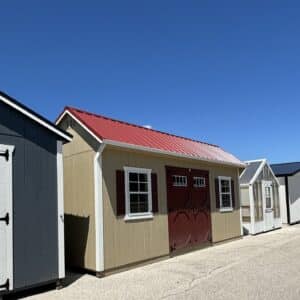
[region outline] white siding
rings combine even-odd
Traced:
[[[285,179],[284,177],[279,177],[278,180],[280,184],[279,191],[280,203],[280,207],[282,222],[283,224],[287,224],[288,223],[287,216],[286,196],[286,192]]]
[[[298,173],[292,177],[288,177],[289,191],[290,211],[290,223],[294,223],[300,221],[300,173]]]

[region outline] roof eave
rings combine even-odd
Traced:
[[[136,150],[149,152],[159,154],[165,155],[169,155],[182,158],[197,160],[210,163],[225,165],[234,167],[243,168],[247,166],[243,163],[236,163],[225,161],[208,159],[195,156],[188,155],[169,151],[166,150],[162,150],[148,147],[131,144],[123,142],[114,141],[112,140],[104,139],[103,142],[105,144],[118,147]]]
[[[6,94],[2,92],[0,92],[0,100],[4,103],[27,117],[37,123],[51,131],[62,138],[65,142],[71,142],[73,137],[69,134],[70,133],[65,132],[58,128],[48,120],[32,110],[28,108],[17,100]]]

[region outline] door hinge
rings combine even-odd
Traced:
[[[7,149],[4,153],[0,153],[0,156],[4,156],[6,159],[7,162],[9,159],[9,152]]]
[[[2,221],[6,222],[6,225],[9,225],[9,213],[6,213],[5,217],[1,218],[0,217],[0,221]]]
[[[9,279],[7,279],[5,283],[6,284],[0,285],[0,289],[6,289],[8,292],[10,284]]]

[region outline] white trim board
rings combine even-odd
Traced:
[[[104,271],[104,227],[103,204],[103,189],[102,166],[102,154],[105,148],[105,144],[101,144],[94,158],[94,194],[95,200],[94,198],[95,206],[95,234],[96,268],[96,272],[100,272]]]
[[[9,223],[7,226],[7,240],[12,242],[6,244],[7,247],[6,252],[7,250],[7,254],[12,254],[7,256],[7,273],[9,281],[9,290],[12,291],[14,287],[13,285],[14,283],[13,261],[13,227],[13,172],[12,157],[15,147],[11,145],[6,145],[0,144],[0,152],[3,153],[7,151],[8,149],[9,153],[8,161],[9,163],[9,197],[8,204],[7,208],[9,216]]]
[[[68,110],[66,110],[59,118],[56,122],[56,125],[60,125],[59,124],[63,119],[66,115],[68,115],[74,120],[87,132],[97,141],[100,143],[104,142],[96,135],[86,126],[73,114]]]
[[[72,140],[72,137],[64,133],[53,125],[54,126],[52,126],[40,118],[19,105],[13,101],[7,98],[0,94],[0,100],[11,107],[18,111],[24,115],[28,117],[34,121],[38,123],[44,127],[65,139],[65,140],[70,141]]]
[[[63,166],[63,156],[62,151],[63,146],[61,141],[57,141],[57,197],[57,203],[58,213],[57,217],[58,227],[58,263],[59,279],[63,279],[65,276],[65,254],[64,231],[64,189]]]

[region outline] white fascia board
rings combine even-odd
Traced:
[[[59,279],[65,278],[65,253],[64,232],[64,188],[63,165],[63,152],[62,154],[63,147],[61,141],[57,141],[57,208],[58,216],[57,214],[58,230],[58,261]]]
[[[250,182],[249,181],[249,185],[252,185],[256,180],[266,163],[267,162],[266,159],[262,159],[264,160],[257,160],[256,162],[260,161],[261,163],[261,164],[257,170],[255,174],[252,178]]]
[[[94,158],[94,192],[95,214],[95,238],[96,268],[96,272],[100,272],[104,271],[104,227],[103,204],[103,195],[102,162],[102,153],[104,150],[106,145],[102,143],[99,148]]]
[[[73,138],[65,134],[53,126],[52,126],[43,120],[39,118],[35,115],[31,113],[22,107],[21,107],[15,103],[8,99],[0,95],[0,100],[1,100],[8,105],[34,121],[45,127],[56,134],[60,136],[66,140],[70,142],[72,139]]]
[[[66,115],[68,115],[74,120],[86,131],[97,141],[100,143],[102,143],[102,140],[96,135],[86,126],[76,117],[68,110],[66,110],[60,117],[56,122],[56,125],[59,125],[60,123]]]
[[[105,138],[102,142],[108,145],[114,146],[131,149],[149,152],[154,153],[167,155],[184,158],[202,161],[217,164],[226,165],[240,168],[241,166],[242,168],[246,167],[246,165],[242,163],[241,164],[235,163],[231,163],[223,161],[212,160],[184,154],[171,152],[165,150],[155,149],[143,146],[135,145],[122,142],[114,141],[106,139]]]
[[[244,161],[247,165],[247,163],[260,162],[268,160],[265,158],[263,158],[261,159],[250,160]]]
[[[280,185],[280,183],[278,179],[275,175],[270,165],[267,163],[268,167],[272,174],[275,179],[275,180],[278,185],[279,187]]]

